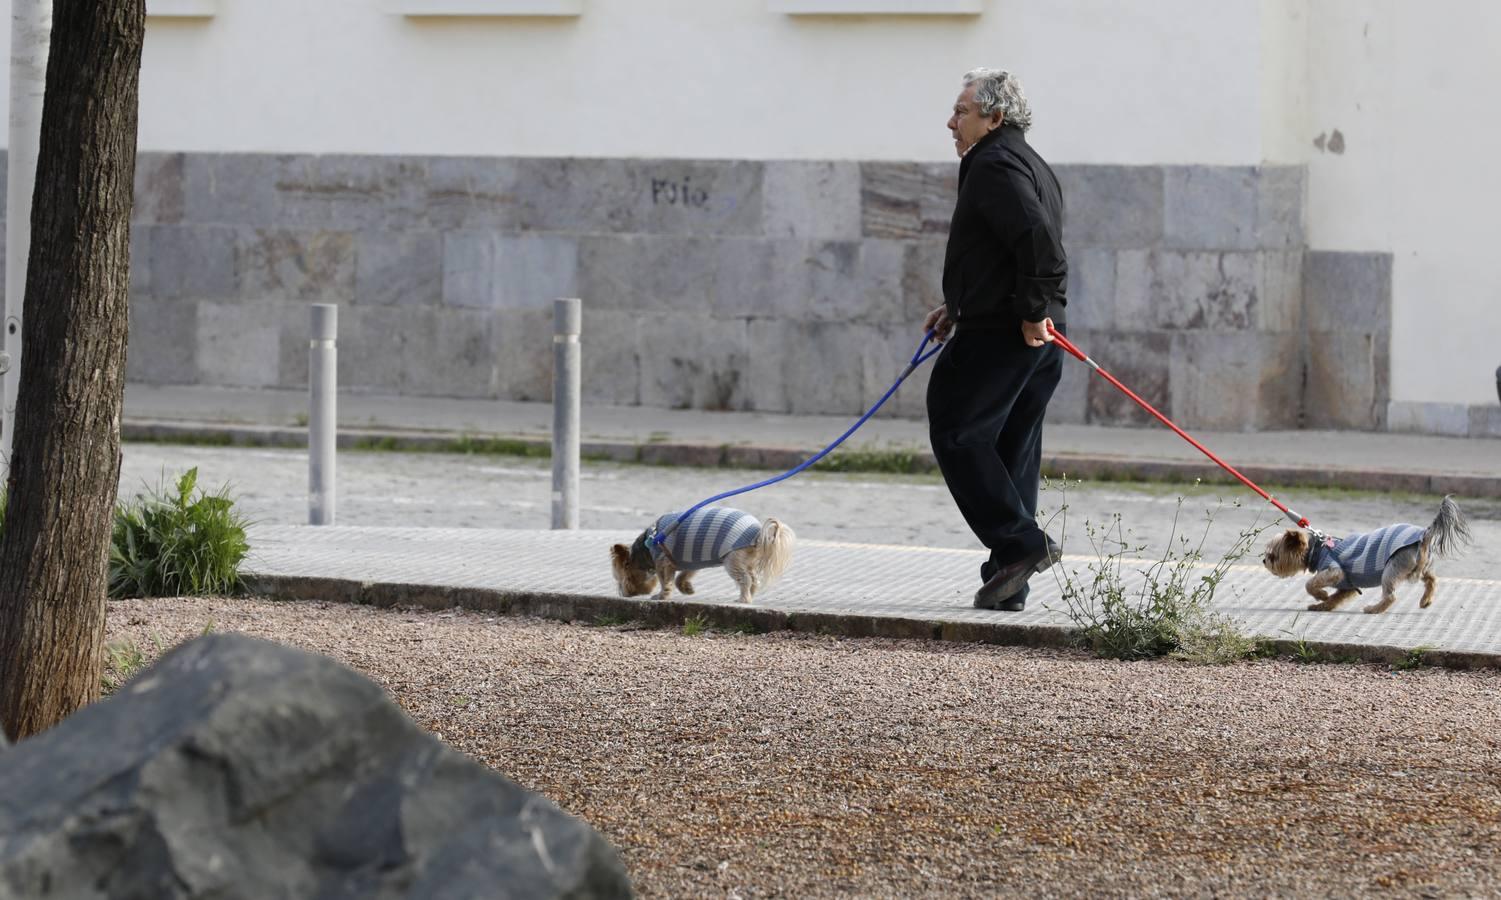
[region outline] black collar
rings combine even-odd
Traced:
[[[999,141],[1003,141],[1008,144],[1020,140],[1024,141],[1024,132],[1017,126],[1003,123],[1000,127],[992,130],[975,143],[961,159],[959,174],[961,184],[972,161],[991,145]]]
[[[1310,543],[1308,551],[1305,558],[1305,569],[1310,572],[1317,571],[1315,567],[1315,561],[1320,548],[1324,546],[1322,542],[1315,541],[1310,534]]]
[[[636,539],[631,548],[630,555],[630,562],[633,568],[645,571],[654,571],[655,565],[652,554],[647,545],[649,531],[645,532]]]

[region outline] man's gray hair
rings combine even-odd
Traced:
[[[1032,124],[1031,110],[1019,80],[1007,71],[982,67],[973,69],[964,75],[963,82],[965,87],[974,86],[973,98],[981,114],[988,117],[998,110],[1003,113],[1003,124],[1008,123],[1026,131]]]

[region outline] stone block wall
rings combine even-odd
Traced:
[[[941,301],[940,274],[957,173],[956,163],[412,157],[146,153],[138,165],[128,378],[137,382],[295,388],[306,386],[308,303],[340,304],[339,381],[342,391],[546,401],[551,383],[551,299],[577,295],[584,300],[584,395],[587,403],[856,415],[882,394],[916,348],[921,316]],[[1069,332],[1096,360],[1185,427],[1238,429],[1316,426],[1370,428],[1386,424],[1391,261],[1386,255],[1305,253],[1302,167],[1058,166],[1066,203],[1065,245],[1071,260]],[[1049,414],[1057,422],[1146,423],[1146,414],[1072,361]],[[926,366],[888,404],[885,415],[923,416]]]

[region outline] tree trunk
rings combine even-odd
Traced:
[[[0,542],[0,723],[15,740],[48,728],[99,696],[109,549],[120,462],[119,420],[123,399],[128,313],[130,222],[136,153],[139,72],[144,30],[144,0],[55,0],[24,306],[23,352],[4,532]]]

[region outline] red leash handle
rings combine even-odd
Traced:
[[[1159,421],[1168,427],[1248,487],[1264,498],[1301,527],[1310,528],[1308,520],[1281,503],[1176,425],[1152,406],[1101,367],[1062,334],[1058,332],[1049,325],[1048,332],[1061,348],[1081,361],[1134,401]]]

